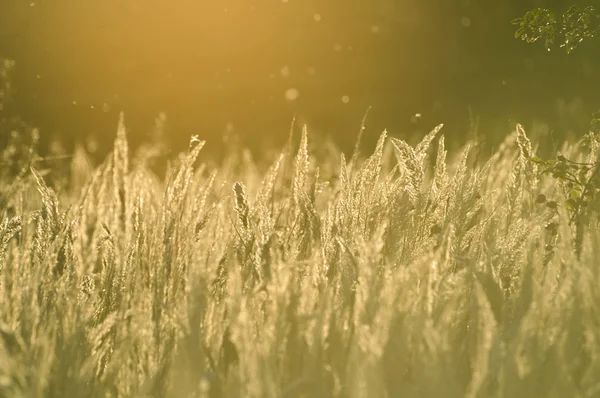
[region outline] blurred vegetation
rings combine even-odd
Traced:
[[[531,43],[542,40],[548,50],[556,43],[568,53],[570,53],[575,49],[586,39],[596,38],[600,37],[600,14],[594,6],[581,7],[573,4],[567,11],[560,15],[553,10],[541,8],[529,11],[522,17],[514,20],[512,24],[520,26],[515,33],[515,37]]]
[[[532,44],[541,39],[549,51],[553,45],[557,43],[569,54],[585,40],[600,37],[600,14],[593,5],[583,8],[573,4],[564,14],[557,16],[555,11],[547,9],[540,8],[527,12],[524,17],[513,20],[513,24],[520,26],[515,33],[515,37]],[[556,180],[563,195],[562,203],[570,214],[570,223],[575,229],[577,253],[581,253],[585,222],[589,216],[590,205],[597,203],[599,189],[597,176],[600,169],[600,162],[577,162],[567,158],[559,152],[555,159],[545,160],[531,153],[529,157],[532,162],[543,169],[541,174],[549,174]],[[600,121],[600,112],[595,112],[590,123],[590,132],[584,136],[582,143],[591,151],[593,159],[599,145]],[[544,204],[551,209],[555,209],[559,206],[556,201],[547,199],[545,195],[541,194],[537,198],[537,203]]]
[[[14,61],[6,59],[0,58],[0,162],[2,175],[5,175],[4,182],[10,177],[14,177],[26,163],[25,159],[32,158],[34,152],[35,152],[39,136],[36,131],[27,128],[27,126],[14,110],[12,90],[13,91],[11,74],[15,65]],[[26,134],[29,129],[30,134]]]

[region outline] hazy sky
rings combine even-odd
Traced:
[[[481,130],[490,135],[507,130],[516,119],[526,124],[535,118],[555,122],[558,129],[580,128],[589,114],[600,106],[597,90],[599,80],[597,43],[589,43],[568,58],[560,51],[546,52],[542,46],[529,46],[514,39],[510,21],[529,8],[551,2],[517,1],[317,0],[167,0],[36,0],[0,2],[0,55],[16,59],[15,81],[17,110],[42,128],[43,133],[75,138],[90,133],[111,139],[119,112],[124,110],[134,138],[142,139],[161,110],[167,113],[172,140],[183,143],[191,133],[216,140],[228,125],[250,140],[283,140],[294,113],[318,132],[328,132],[342,144],[352,141],[366,108],[373,106],[369,123],[375,131],[386,127],[397,136],[428,129],[443,121],[451,135],[465,134],[469,124],[469,109],[481,118]]]

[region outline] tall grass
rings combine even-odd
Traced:
[[[57,192],[45,171],[24,162],[16,178],[3,177],[0,218],[0,397],[596,397],[600,395],[600,240],[597,218],[591,218],[578,256],[565,209],[553,210],[535,203],[538,193],[552,195],[557,188],[528,159],[535,149],[520,126],[487,162],[474,162],[471,145],[456,154],[447,154],[440,125],[414,147],[383,132],[372,154],[365,156],[356,150],[349,160],[336,150],[322,157],[312,156],[310,135],[305,127],[296,151],[291,142],[267,169],[257,166],[246,152],[232,153],[217,169],[201,163],[204,143],[192,138],[188,152],[176,159],[163,180],[150,171],[143,153],[129,154],[125,126],[121,119],[112,154],[98,168],[89,168],[84,150],[75,151],[67,188]],[[564,151],[576,154],[577,147],[566,145]]]

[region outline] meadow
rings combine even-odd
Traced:
[[[170,160],[164,179],[152,168],[161,148],[146,147],[130,152],[124,122],[120,121],[112,153],[97,167],[79,147],[67,167],[57,170],[36,159],[36,153],[14,146],[2,149],[0,170],[0,397],[599,397],[600,391],[600,231],[595,200],[579,215],[562,200],[572,187],[556,175],[542,174],[544,163],[532,161],[537,147],[518,124],[491,157],[479,157],[475,142],[454,153],[447,152],[441,125],[413,146],[384,132],[368,154],[358,140],[355,151],[347,156],[333,146],[314,148],[309,128],[294,136],[266,168],[243,149],[235,149],[218,164],[202,161],[205,143],[192,136],[188,151]],[[586,141],[563,144],[559,158],[594,165],[600,154],[600,139],[591,134]],[[595,178],[595,168],[584,168],[582,177]]]

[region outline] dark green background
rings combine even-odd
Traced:
[[[0,2],[0,56],[17,60],[13,76],[14,100],[11,109],[39,128],[45,140],[57,137],[69,144],[94,134],[103,150],[109,147],[113,137],[119,112],[124,110],[133,142],[145,140],[159,112],[167,113],[169,139],[175,146],[184,144],[192,133],[218,146],[228,125],[252,146],[279,145],[285,139],[293,114],[312,127],[313,134],[329,134],[345,149],[352,144],[366,108],[373,106],[368,123],[374,138],[383,127],[399,138],[421,133],[442,122],[446,124],[446,134],[457,142],[467,136],[472,116],[480,117],[479,132],[490,143],[498,142],[519,121],[530,127],[534,120],[548,124],[557,136],[568,132],[585,133],[592,112],[600,108],[600,55],[598,41],[589,41],[569,57],[559,48],[547,53],[542,44],[532,46],[514,39],[511,21],[537,5],[566,9],[571,2],[508,0],[504,1],[446,0],[290,0],[286,3],[273,0],[145,0],[45,0],[33,1],[6,0]],[[291,87],[299,89],[300,97],[292,103],[284,100],[284,91]],[[279,72],[287,64],[291,75],[286,79]],[[340,98],[348,94],[351,102],[344,104]],[[315,13],[321,14],[321,22],[314,21]],[[471,26],[464,26],[467,17]]]

